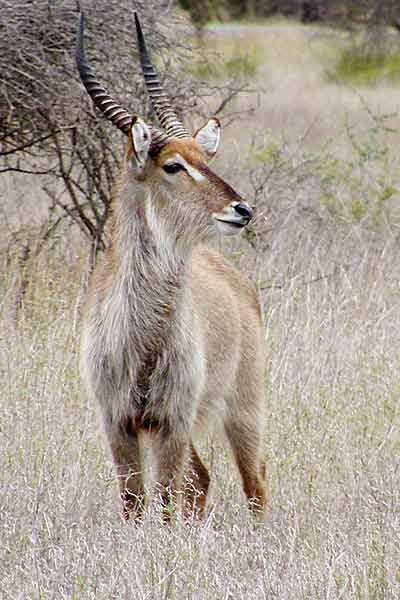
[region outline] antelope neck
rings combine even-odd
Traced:
[[[168,240],[158,239],[147,222],[145,207],[142,202],[138,202],[132,211],[132,203],[125,205],[121,202],[116,208],[114,247],[113,252],[118,263],[118,286],[124,297],[123,302],[127,302],[133,327],[132,336],[140,338],[140,345],[145,345],[148,351],[155,352],[155,340],[162,340],[161,344],[169,338],[170,324],[176,319],[185,296],[187,259],[179,253],[179,249],[168,244]]]

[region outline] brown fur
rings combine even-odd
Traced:
[[[196,438],[218,423],[229,441],[243,482],[243,488],[252,509],[261,514],[266,504],[265,463],[263,458],[264,388],[264,335],[260,308],[255,291],[246,278],[218,253],[204,244],[211,231],[212,214],[222,211],[233,202],[243,201],[233,189],[206,166],[204,153],[195,139],[173,140],[146,163],[145,170],[136,178],[132,172],[132,140],[128,145],[124,167],[118,182],[112,206],[112,243],[103,261],[95,268],[85,311],[82,340],[82,371],[88,390],[98,400],[118,477],[125,516],[140,517],[144,506],[144,490],[141,437],[151,435],[152,447],[157,469],[157,492],[168,515],[168,504],[180,490],[184,492],[183,514],[204,515],[210,477],[195,448]],[[186,172],[169,178],[160,169],[166,160],[178,154],[204,176],[198,183]]]

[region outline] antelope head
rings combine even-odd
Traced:
[[[221,126],[219,120],[213,117],[191,137],[178,118],[169,98],[162,88],[157,74],[149,58],[139,20],[135,12],[135,20],[139,52],[142,70],[147,89],[161,128],[148,124],[137,115],[133,115],[117,104],[97,79],[86,57],[84,47],[84,17],[81,12],[76,58],[81,80],[94,103],[106,117],[128,137],[125,165],[128,178],[135,184],[137,202],[143,201],[150,222],[172,223],[176,236],[186,237],[189,230],[192,238],[204,237],[215,229],[226,235],[234,235],[249,223],[253,213],[250,206],[222,179],[209,168],[208,163],[215,155],[219,146]]]

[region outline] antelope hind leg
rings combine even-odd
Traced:
[[[257,516],[261,516],[264,512],[267,504],[267,493],[265,471],[266,473],[266,465],[265,460],[262,456],[262,436],[258,426],[247,423],[239,424],[230,422],[225,424],[225,430],[233,452],[234,457],[242,479],[243,488],[249,503],[249,507]]]

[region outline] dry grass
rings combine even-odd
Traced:
[[[249,78],[249,87],[257,92],[248,96],[243,94],[235,105],[236,109],[246,109],[251,105],[255,108],[252,118],[243,123],[235,122],[226,133],[228,147],[239,139],[241,145],[243,138],[249,142],[254,135],[271,132],[273,137],[295,147],[301,139],[302,149],[316,151],[327,138],[334,138],[337,152],[340,156],[351,151],[344,132],[345,123],[350,121],[360,132],[370,125],[364,107],[366,103],[374,113],[395,113],[392,122],[393,127],[400,127],[399,115],[398,86],[382,81],[378,86],[362,88],[337,84],[326,79],[347,39],[347,34],[338,31],[310,26],[300,26],[283,22],[270,25],[256,26],[213,26],[208,29],[204,40],[203,53],[214,56],[213,52],[221,52],[221,61],[226,61],[233,56],[240,56],[257,65],[257,78]],[[211,99],[210,110],[214,106]]]
[[[151,599],[386,600],[400,598],[400,409],[400,339],[398,226],[383,209],[380,222],[352,221],[328,210],[321,202],[321,173],[314,166],[324,169],[325,161],[307,162],[304,154],[335,134],[334,149],[344,147],[349,157],[354,150],[343,130],[332,132],[333,123],[358,100],[355,93],[324,84],[318,70],[312,74],[295,59],[308,44],[300,28],[293,26],[272,34],[265,71],[275,72],[274,84],[255,120],[247,125],[245,133],[237,125],[227,132],[228,144],[218,165],[221,173],[233,169],[232,179],[251,189],[242,169],[243,158],[250,130],[260,132],[267,124],[279,142],[285,129],[291,154],[299,136],[316,116],[321,128],[314,129],[307,148],[302,147],[272,171],[257,199],[259,210],[252,248],[243,243],[234,256],[260,285],[265,305],[268,356],[266,446],[269,467],[270,513],[266,524],[256,525],[246,512],[237,477],[224,450],[211,440],[204,444],[203,455],[215,473],[210,516],[205,524],[162,526],[156,510],[151,508],[142,527],[126,526],[119,517],[116,482],[93,407],[81,393],[77,365],[77,333],[73,325],[83,251],[67,241],[50,255],[42,254],[34,266],[19,329],[15,332],[9,320],[13,271],[3,260],[0,365],[2,388],[0,408],[1,490],[0,596],[5,599],[90,599],[103,600]],[[381,103],[385,112],[394,104],[394,91],[371,90],[367,101]],[[283,60],[278,42],[289,51],[293,44],[293,61],[288,60],[285,77],[279,78]],[[379,157],[361,166],[361,173],[382,173]],[[262,166],[251,154],[248,159],[258,168],[271,168],[272,156]],[[386,167],[391,173],[396,159],[394,151]],[[347,195],[338,186],[335,197]]]

